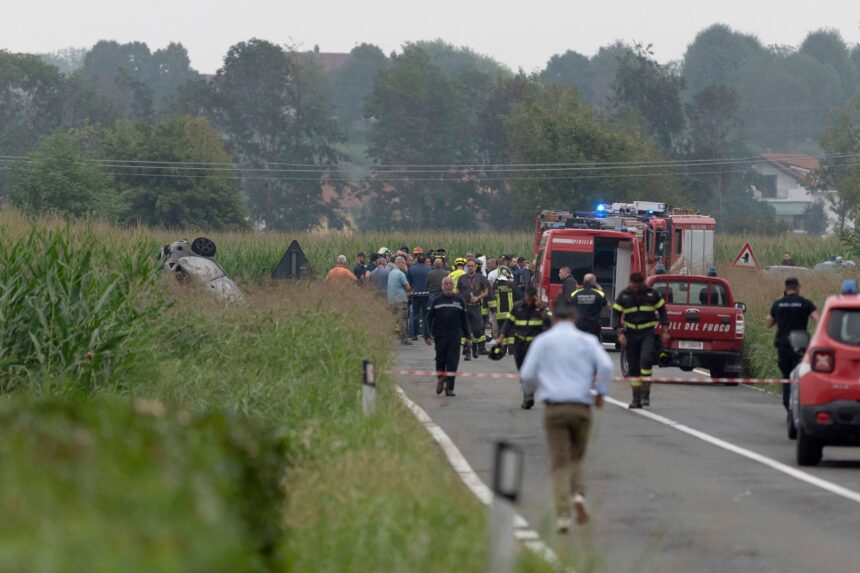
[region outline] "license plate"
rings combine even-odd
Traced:
[[[703,350],[703,341],[687,341],[681,340],[683,341],[679,341],[679,349],[686,350]]]

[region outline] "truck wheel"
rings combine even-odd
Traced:
[[[822,458],[823,444],[815,438],[808,435],[801,427],[797,429],[797,463],[801,466],[815,466],[819,464]]]
[[[621,372],[624,377],[629,376],[629,365],[627,357],[627,352],[626,347],[621,347],[619,360]]]
[[[712,378],[738,378],[740,374],[736,373],[730,373],[725,371],[722,365],[715,365],[708,369]],[[740,384],[737,382],[724,382],[723,385],[726,386],[737,386]]]

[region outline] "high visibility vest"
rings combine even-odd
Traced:
[[[460,277],[466,274],[466,271],[462,269],[458,269],[453,271],[448,275],[453,279],[454,285],[454,292],[458,293],[459,291],[458,286],[458,282]]]

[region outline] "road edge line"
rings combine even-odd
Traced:
[[[426,428],[445,455],[449,463],[467,487],[478,499],[483,505],[488,506],[492,503],[493,495],[491,490],[474,471],[457,446],[438,424],[436,424],[423,408],[409,398],[401,387],[395,383],[394,387],[400,400],[413,414],[420,423]],[[529,550],[549,563],[556,566],[560,566],[560,561],[557,555],[540,537],[537,531],[531,528],[529,524],[518,511],[515,515],[515,538],[526,546]]]
[[[734,444],[652,412],[640,409],[629,410],[628,404],[607,396],[605,400],[614,405],[651,420],[655,421],[723,449],[764,465],[796,479],[854,502],[860,503],[860,493],[803,471],[753,451]]]

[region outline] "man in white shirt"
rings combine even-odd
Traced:
[[[579,524],[584,525],[590,520],[585,502],[584,459],[591,423],[591,405],[601,408],[613,376],[613,364],[608,354],[593,335],[578,330],[575,326],[576,309],[566,302],[560,301],[553,308],[554,325],[550,330],[538,336],[531,345],[520,372],[524,393],[537,393],[537,399],[545,402],[545,417],[544,422],[548,443],[558,528],[559,532],[567,532],[571,525],[571,502]]]

